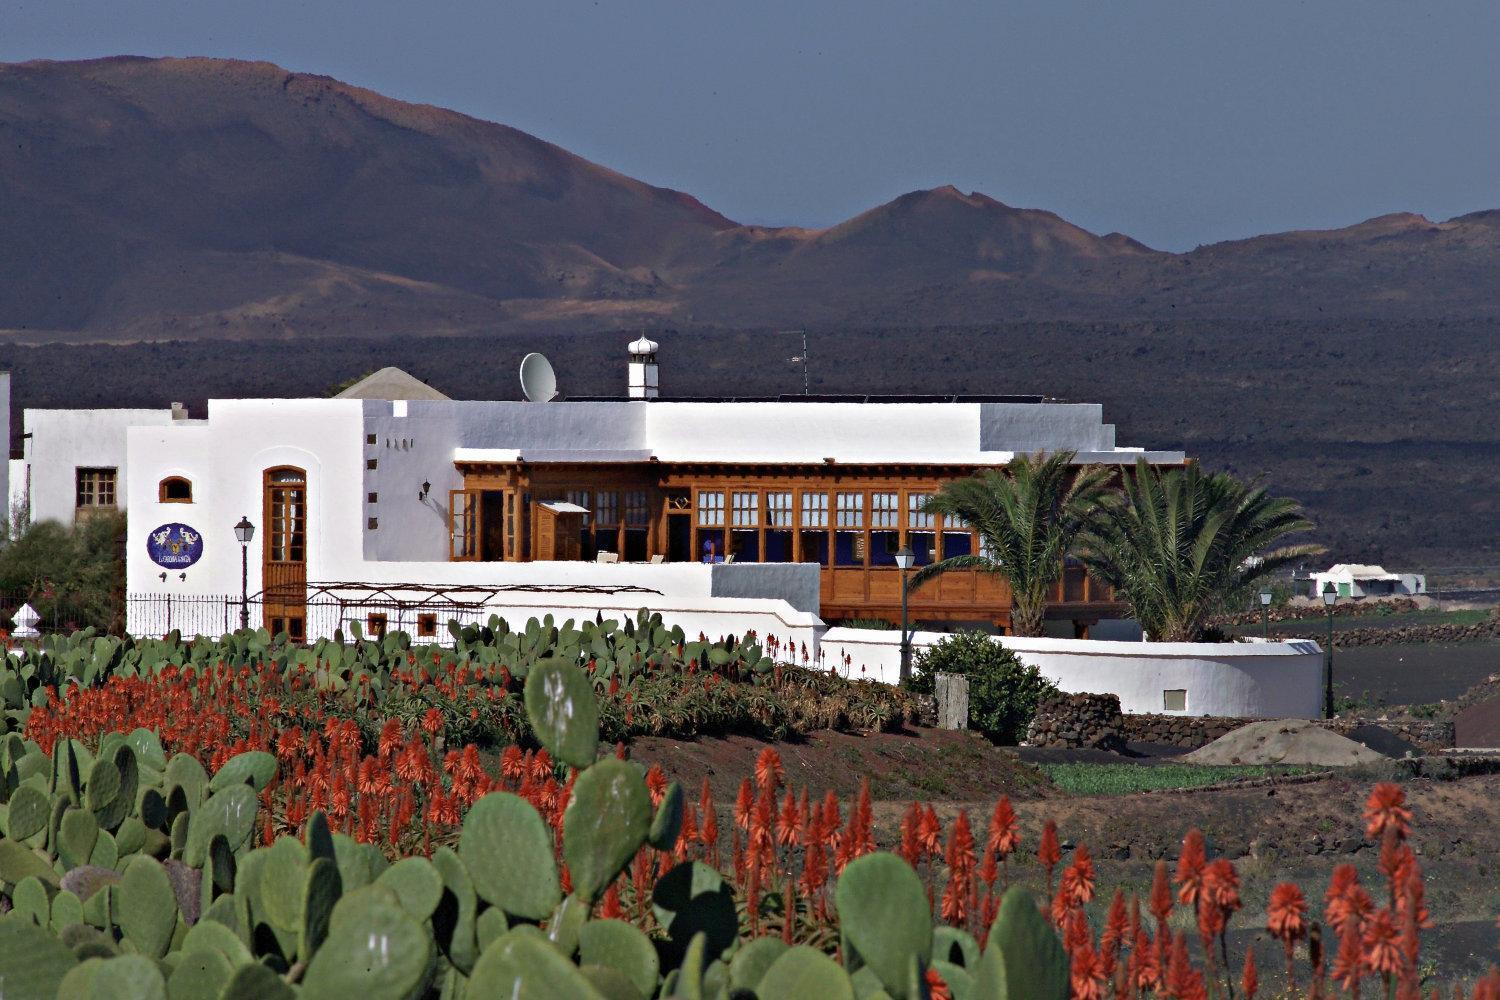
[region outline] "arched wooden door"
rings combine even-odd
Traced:
[[[263,624],[273,635],[285,631],[293,641],[306,641],[307,482],[305,471],[294,467],[278,467],[266,470],[264,477]]]

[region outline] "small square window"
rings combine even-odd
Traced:
[[[378,517],[370,517],[367,521],[367,528],[370,530],[374,530],[378,528]]]
[[[377,442],[377,435],[373,434],[367,434],[366,439],[367,445],[375,445]]]
[[[76,495],[76,507],[81,508],[113,508],[116,504],[116,487],[117,471],[113,468],[78,468],[75,475]]]
[[[378,460],[374,458],[368,458],[366,464],[367,470],[375,470],[378,466]]]
[[[437,636],[437,615],[433,613],[420,613],[417,618],[417,633],[419,637],[429,638]]]
[[[370,638],[383,638],[386,632],[387,624],[387,616],[383,613],[372,613],[367,616],[367,633]]]
[[[1163,710],[1170,712],[1181,712],[1186,711],[1187,693],[1185,689],[1164,689],[1163,694]]]
[[[367,494],[367,502],[373,504],[378,503],[378,492],[371,492]]]

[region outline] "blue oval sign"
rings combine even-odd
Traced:
[[[179,523],[171,523],[160,526],[147,535],[147,552],[152,561],[163,567],[173,569],[184,569],[196,563],[202,557],[203,545],[201,534],[189,526]]]

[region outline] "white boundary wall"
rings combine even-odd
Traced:
[[[1321,715],[1323,651],[1315,641],[1298,639],[1277,642],[1205,643],[1157,643],[1006,637],[995,639],[1068,693],[1111,693],[1119,695],[1123,712],[1133,714],[1156,713],[1198,716],[1313,718]],[[900,631],[832,628],[823,635],[819,649],[826,665],[848,675],[895,683],[899,678]],[[1164,690],[1186,690],[1186,710],[1164,712]],[[914,651],[930,646],[944,637],[945,633],[919,632],[913,636]]]

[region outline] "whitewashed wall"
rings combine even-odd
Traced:
[[[1313,640],[1231,643],[1157,643],[999,637],[994,640],[1013,650],[1022,661],[1035,666],[1066,693],[1114,693],[1120,697],[1123,712],[1135,714],[1164,712],[1163,691],[1186,690],[1186,711],[1167,714],[1283,718],[1312,718],[1321,715],[1323,650]],[[900,631],[833,628],[824,633],[819,646],[825,665],[850,675],[895,683],[899,677]],[[924,648],[944,638],[944,633],[920,632],[913,637],[914,650]]]
[[[117,503],[124,506],[127,487],[127,433],[130,428],[151,425],[169,425],[173,423],[171,410],[131,409],[45,410],[28,409],[23,412],[24,430],[32,436],[25,443],[24,453],[30,466],[30,517],[32,521],[54,520],[67,524],[72,523],[76,506],[76,470],[80,467],[117,468]],[[153,500],[156,480],[152,480]]]

